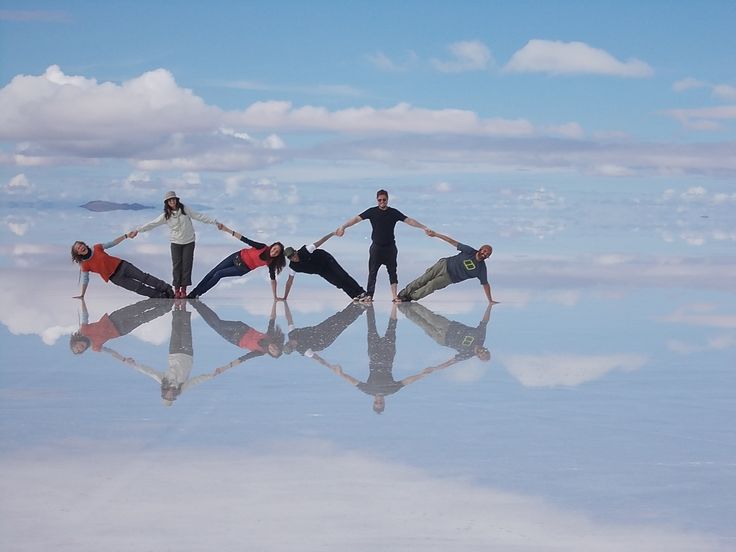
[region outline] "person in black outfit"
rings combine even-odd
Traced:
[[[343,290],[350,298],[356,301],[362,301],[366,299],[367,295],[364,289],[349,275],[329,252],[318,248],[336,234],[332,232],[311,245],[304,245],[297,250],[292,247],[287,247],[284,252],[285,256],[289,261],[290,273],[285,288],[284,296],[277,299],[286,301],[291,290],[296,272],[318,275],[339,289]]]
[[[369,272],[366,290],[369,300],[372,300],[374,294],[377,274],[380,266],[385,265],[388,273],[394,302],[398,302],[397,293],[397,260],[398,250],[396,244],[394,231],[396,223],[400,221],[414,227],[423,229],[428,234],[430,230],[424,225],[405,215],[400,211],[388,206],[388,192],[384,190],[379,190],[376,195],[378,206],[370,208],[349,220],[339,227],[334,234],[343,237],[345,229],[364,220],[370,220],[372,227],[371,237],[372,241],[369,252]]]
[[[368,331],[367,336],[369,363],[369,375],[365,383],[346,373],[339,364],[330,364],[323,361],[315,353],[314,357],[340,377],[366,394],[373,396],[373,410],[378,414],[384,413],[385,405],[385,396],[394,394],[408,385],[417,381],[436,370],[445,368],[445,365],[426,368],[420,372],[397,381],[393,377],[393,365],[396,352],[396,338],[397,310],[396,305],[393,306],[386,331],[383,337],[378,334],[373,306],[367,308],[367,321]]]
[[[315,353],[323,350],[330,346],[344,331],[360,317],[364,310],[364,306],[353,303],[348,304],[343,310],[336,313],[317,325],[298,328],[294,327],[293,319],[288,304],[284,302],[285,313],[288,325],[288,339],[284,347],[284,352],[288,354],[295,351],[304,356],[313,357]]]

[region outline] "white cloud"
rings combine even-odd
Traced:
[[[439,181],[441,182],[437,182],[434,186],[434,190],[437,192],[442,193],[447,193],[451,191],[452,191],[452,187],[448,182],[444,181]]]
[[[5,224],[12,233],[18,236],[22,236],[26,234],[28,230],[33,224],[33,220],[27,217],[11,216],[7,216],[4,220]]]
[[[736,87],[729,85],[721,84],[713,87],[713,94],[720,99],[728,101],[736,101]]]
[[[613,370],[632,371],[641,368],[647,361],[647,356],[636,354],[586,355],[553,353],[540,355],[505,355],[501,360],[511,374],[525,387],[577,386],[584,383],[598,379]]]
[[[11,194],[28,194],[32,192],[34,188],[33,185],[24,173],[20,173],[11,178],[9,182],[4,186],[5,191]]]
[[[405,71],[417,62],[417,55],[413,52],[409,51],[402,60],[396,60],[391,58],[382,52],[376,52],[372,54],[368,54],[366,58],[373,66],[380,70],[390,72],[400,72]]]
[[[726,549],[718,539],[672,523],[659,524],[646,521],[644,514],[636,511],[611,521],[537,497],[454,478],[437,476],[427,471],[313,441],[281,442],[269,449],[250,450],[144,447],[136,442],[114,447],[101,442],[73,443],[51,455],[42,450],[3,455],[2,502],[3,540],[17,549],[85,552],[121,548],[122,541],[129,550],[230,550],[243,548],[267,551],[309,550],[366,552],[376,550],[441,552],[451,550],[512,550],[519,552],[550,550],[614,552],[622,550],[713,551]]]
[[[697,326],[712,327],[724,329],[732,329],[736,328],[736,315],[719,313],[717,305],[709,304],[692,304],[679,307],[672,313],[662,318],[663,321]]]
[[[651,67],[644,62],[637,59],[633,59],[623,62],[618,60],[610,54],[600,49],[594,48],[582,42],[567,42],[532,39],[522,49],[515,52],[503,70],[509,72],[522,73],[533,72],[546,73],[554,75],[573,74],[594,74],[627,77],[647,77],[653,74]]]
[[[692,130],[707,131],[714,131],[723,129],[723,122],[736,119],[736,105],[725,105],[721,106],[686,109],[673,109],[665,111],[665,114],[678,121],[685,127]]]
[[[688,90],[701,88],[708,87],[708,83],[699,80],[691,77],[687,77],[687,78],[676,81],[673,85],[673,90],[680,92]]]
[[[447,73],[455,73],[486,70],[493,62],[492,54],[486,45],[479,41],[462,41],[451,44],[448,48],[453,57],[450,61],[433,59],[432,64],[439,71]]]

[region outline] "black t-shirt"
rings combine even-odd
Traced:
[[[310,253],[308,246],[304,245],[298,250],[299,262],[289,262],[289,268],[295,272],[311,274],[322,274],[327,267],[328,263],[332,256],[326,251],[319,249],[315,249]]]
[[[407,216],[395,208],[389,207],[383,210],[376,206],[366,210],[359,215],[362,220],[370,220],[372,227],[372,233],[371,237],[374,244],[381,246],[386,246],[393,245],[395,241],[394,229],[397,222],[406,220]]]

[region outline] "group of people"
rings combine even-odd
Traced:
[[[107,353],[121,362],[158,382],[163,403],[169,407],[185,391],[248,361],[261,357],[277,358],[295,353],[329,369],[340,378],[372,398],[374,411],[379,414],[384,411],[386,398],[432,373],[472,358],[488,362],[492,356],[485,344],[492,303],[487,304],[483,318],[475,327],[446,318],[417,303],[392,304],[387,326],[382,337],[377,329],[375,309],[370,305],[360,305],[353,302],[317,324],[297,327],[287,301],[282,302],[289,332],[282,331],[277,322],[277,301],[273,302],[267,326],[262,332],[244,321],[224,319],[202,301],[194,301],[190,303],[207,325],[224,339],[245,353],[228,363],[193,377],[194,355],[191,314],[186,303],[155,299],[146,299],[104,315],[96,322],[90,322],[85,300],[81,300],[81,317],[79,329],[71,335],[69,346],[76,356],[88,350]],[[396,380],[393,371],[397,348],[398,310],[437,344],[454,350],[455,354],[443,362]],[[167,365],[166,369],[157,369],[137,361],[134,357],[118,353],[109,343],[170,312],[172,313]],[[367,347],[369,372],[367,376],[352,376],[340,365],[327,360],[325,351],[365,312],[367,317]]]
[[[268,267],[274,300],[287,300],[297,272],[318,275],[348,295],[354,302],[372,302],[378,272],[381,266],[386,266],[394,302],[416,301],[451,284],[474,278],[479,279],[489,303],[494,303],[485,263],[492,253],[490,244],[476,249],[430,229],[423,224],[388,205],[388,191],[381,189],[376,194],[377,205],[360,213],[312,244],[286,248],[278,241],[269,245],[249,239],[226,225],[183,204],[174,191],[165,193],[163,212],[155,219],[107,243],[89,246],[83,241],[74,242],[71,251],[72,260],[80,265],[82,288],[79,297],[84,298],[88,284],[90,272],[96,272],[105,280],[148,297],[197,299],[215,286],[222,278],[241,276],[260,267]],[[395,237],[395,226],[399,222],[421,229],[429,236],[441,239],[460,251],[456,255],[440,259],[419,277],[398,292],[397,258],[398,254]],[[133,264],[109,254],[107,250],[125,240],[164,224],[169,226],[173,277],[171,285],[137,268]],[[342,237],[346,229],[364,220],[369,220],[372,227],[367,284],[365,289],[344,269],[330,253],[319,247],[334,236]],[[216,266],[190,291],[195,244],[195,234],[192,220],[215,225],[220,230],[230,234],[249,246],[229,255]],[[278,297],[276,277],[289,261],[289,274],[282,297]]]

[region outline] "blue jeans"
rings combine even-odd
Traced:
[[[221,278],[232,277],[241,276],[251,271],[247,266],[236,264],[236,259],[240,262],[240,252],[228,256],[209,272],[197,285],[189,294],[188,297],[193,298],[201,296],[217,284]]]

